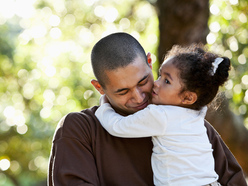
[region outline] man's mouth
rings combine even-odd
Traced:
[[[149,102],[148,104],[148,100],[139,105],[133,108],[140,110],[143,109],[148,106]]]

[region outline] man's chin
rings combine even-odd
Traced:
[[[149,99],[148,101],[145,102],[135,107],[131,107],[127,108],[124,110],[119,109],[115,109],[115,111],[121,115],[126,116],[131,114],[135,114],[134,113],[147,107],[150,103]]]
[[[133,114],[138,111],[143,109],[144,108],[146,107],[136,107],[134,108],[130,108],[127,110],[123,111],[119,111],[118,113],[123,116],[127,116],[131,114]]]

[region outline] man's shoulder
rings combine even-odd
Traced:
[[[89,122],[92,120],[96,119],[95,112],[97,110],[98,106],[96,106],[82,110],[78,112],[71,112],[67,114],[64,118],[65,122],[64,120],[63,126],[66,127],[67,127],[67,124],[71,122],[75,123],[82,124],[85,120]]]
[[[73,112],[69,113],[62,118],[59,122],[56,129],[55,133],[54,140],[56,140],[62,137],[69,138],[80,138],[84,135],[89,135],[94,131],[95,131],[97,127],[99,124],[99,122],[94,114],[98,106],[95,106],[90,108],[82,110],[83,111],[77,112]]]
[[[220,140],[220,138],[221,138],[219,134],[211,124],[205,119],[204,122],[204,124],[207,130],[207,134],[211,144],[213,145],[214,142],[215,144],[215,142]]]

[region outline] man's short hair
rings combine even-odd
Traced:
[[[92,50],[91,57],[91,62],[94,74],[96,78],[102,87],[105,88],[106,83],[108,80],[105,73],[106,70],[114,70],[118,68],[127,66],[135,60],[135,58],[139,56],[144,59],[144,61],[148,64],[145,51],[138,41],[132,36],[129,34],[121,32],[117,33],[111,34],[103,38],[96,43]]]

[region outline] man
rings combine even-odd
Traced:
[[[104,130],[94,114],[98,106],[93,107],[79,112],[70,113],[61,120],[55,133],[50,160],[48,183],[50,185],[76,185],[129,186],[138,186],[153,185],[153,175],[151,167],[151,161],[152,145],[151,138],[121,138],[113,137]],[[146,107],[150,101],[150,97],[154,79],[151,69],[152,66],[150,54],[146,55],[144,50],[137,40],[130,35],[125,33],[114,33],[100,40],[93,48],[91,58],[93,70],[97,80],[92,80],[92,84],[101,94],[105,94],[113,108],[119,113],[123,115],[128,115]],[[208,136],[214,150],[213,154],[215,159],[215,170],[219,176],[219,182],[223,185],[246,185],[243,173],[241,168],[216,131],[206,121],[205,125],[207,129]]]

